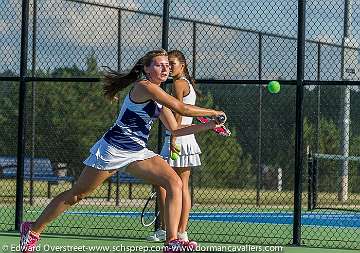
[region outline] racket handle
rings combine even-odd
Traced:
[[[216,117],[216,120],[220,123],[224,123],[226,120],[226,116],[224,115],[220,115]]]

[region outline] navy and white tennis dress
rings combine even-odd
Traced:
[[[166,134],[164,144],[161,151],[161,156],[168,162],[170,166],[175,167],[192,167],[201,165],[200,157],[201,151],[199,146],[195,138],[194,134],[183,136],[176,137],[176,144],[181,145],[179,158],[174,161],[170,157],[170,132],[166,130]],[[183,97],[183,103],[193,105],[195,105],[196,99],[196,94],[194,89],[191,83],[185,78],[179,78],[184,80],[188,82],[189,88],[189,94]],[[181,123],[183,125],[192,125],[193,117],[187,117],[183,116]]]
[[[90,155],[83,163],[88,166],[103,170],[123,169],[132,162],[140,160],[144,160],[156,156],[157,154],[147,148],[147,143],[149,138],[149,134],[153,123],[159,116],[163,106],[153,100],[149,100],[143,103],[137,103],[131,100],[129,92],[123,103],[119,114],[115,124],[105,133],[101,139],[96,142],[90,150]]]

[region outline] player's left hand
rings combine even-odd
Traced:
[[[177,147],[176,142],[176,137],[172,135],[170,138],[170,151],[172,152],[179,153],[180,151],[181,150]]]
[[[213,129],[216,128],[221,127],[225,124],[223,123],[218,123],[216,119],[212,119],[214,120],[210,120],[209,122],[205,123],[209,129]]]

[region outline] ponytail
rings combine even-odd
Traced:
[[[144,74],[143,71],[143,58],[141,58],[130,71],[130,72],[126,74],[122,74],[116,71],[109,68],[105,71],[103,80],[104,84],[103,88],[105,97],[106,97],[111,100],[113,100],[118,92],[124,89],[132,83],[141,78],[142,74]]]

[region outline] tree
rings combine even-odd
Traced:
[[[224,187],[245,188],[250,186],[254,180],[255,177],[253,168],[251,164],[251,156],[243,151],[240,144],[237,140],[236,129],[232,127],[232,135],[226,138],[218,135],[211,131],[198,134],[197,140],[202,150],[201,160],[202,158],[202,165],[198,174],[198,179],[200,186],[215,187]],[[214,101],[213,97],[209,91],[207,96],[200,101],[200,105],[209,108],[213,107]]]
[[[17,137],[18,115],[18,85],[14,82],[4,82],[0,85],[2,85],[2,90],[0,98],[0,124],[1,128],[0,139],[0,155],[7,155],[11,156],[16,154],[17,146]]]
[[[36,85],[36,93],[38,98],[36,101],[36,156],[48,157],[52,162],[59,161],[68,163],[72,170],[78,173],[82,170],[82,161],[89,155],[89,149],[113,123],[117,112],[117,103],[112,104],[104,98],[101,85],[97,83],[63,83],[45,82]],[[49,74],[52,76],[64,77],[73,76],[100,76],[96,62],[91,56],[87,62],[89,64],[84,72],[75,66],[72,68],[60,68]]]

